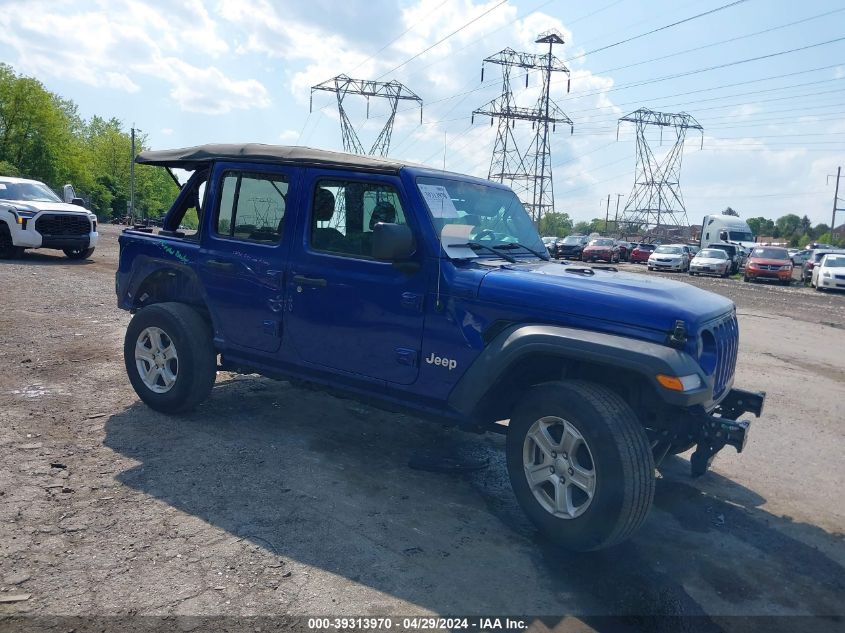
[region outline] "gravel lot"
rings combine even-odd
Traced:
[[[106,226],[92,262],[75,263],[49,251],[28,253],[20,260],[0,265],[0,615],[173,615],[572,614],[588,629],[603,630],[601,615],[698,615],[694,625],[704,630],[740,628],[750,621],[725,618],[732,615],[824,615],[813,626],[841,626],[845,593],[844,406],[845,295],[683,275],[686,281],[728,296],[737,303],[743,336],[736,385],[769,393],[763,418],[754,422],[748,449],[740,457],[726,448],[707,477],[691,480],[686,457],[671,458],[660,473],[654,511],[635,540],[589,556],[560,553],[543,541],[521,515],[506,479],[501,438],[462,435],[430,424],[259,377],[220,373],[212,399],[191,415],[170,419],[140,405],[125,376],[120,347],[129,315],[113,307],[118,227]],[[405,464],[414,450],[439,441],[455,441],[467,452],[490,455],[491,467],[471,475],[440,475],[409,470]]]

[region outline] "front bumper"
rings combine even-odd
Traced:
[[[723,275],[727,273],[728,269],[727,267],[703,266],[699,266],[691,265],[689,271],[695,273],[713,275]]]
[[[781,281],[792,278],[792,269],[784,270],[769,270],[753,269],[746,267],[744,275],[751,279],[766,279],[781,280]]]
[[[816,286],[821,288],[840,289],[845,289],[845,275],[840,275],[835,277],[827,277],[819,276],[817,279]]]
[[[654,260],[649,260],[648,265],[656,269],[675,270],[683,270],[684,266],[684,261],[670,262],[662,262]]]

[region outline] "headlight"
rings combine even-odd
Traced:
[[[830,278],[831,276],[830,272],[826,271],[825,270],[822,274],[822,276],[826,278]]]
[[[12,209],[12,213],[18,218],[19,224],[21,219],[30,219],[34,217],[38,212],[37,210],[26,210]]]
[[[784,270],[790,270],[792,269],[792,265],[788,264],[786,265],[784,265],[779,269]]]

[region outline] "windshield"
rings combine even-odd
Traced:
[[[41,183],[19,182],[0,182],[0,199],[19,201],[48,202],[61,202],[61,199],[45,185]]]
[[[515,193],[511,190],[477,183],[438,177],[418,177],[417,186],[427,206],[434,228],[442,235],[448,226],[452,235],[465,234],[468,241],[478,242],[493,247],[497,245],[518,243],[534,250],[546,251],[535,227]]]
[[[594,239],[588,244],[591,246],[613,246],[613,240],[609,239]]]
[[[582,243],[583,238],[579,236],[569,236],[564,239],[563,244],[568,245],[577,245]]]
[[[655,253],[660,254],[679,254],[682,252],[680,247],[666,246],[660,246],[656,248]]]
[[[752,252],[752,257],[760,258],[784,260],[789,258],[787,251],[785,249],[777,248],[754,248]]]
[[[724,251],[716,249],[707,249],[700,251],[697,255],[697,257],[706,258],[727,259],[727,255]]]
[[[636,247],[641,250],[650,250],[650,251],[655,249],[655,246],[652,244],[640,244]]]
[[[729,231],[729,241],[750,242],[754,242],[754,237],[750,232],[740,231]]]
[[[822,264],[824,267],[845,268],[845,256],[836,256],[828,255],[823,258]]]

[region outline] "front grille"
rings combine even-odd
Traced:
[[[37,219],[35,226],[36,230],[42,235],[57,236],[77,236],[88,235],[91,229],[91,224],[87,217],[76,214],[44,214]]]
[[[835,275],[836,280],[837,279],[840,279],[845,280],[845,275],[840,275],[839,274]]]
[[[737,356],[739,339],[738,326],[735,315],[731,314],[710,328],[716,342],[717,350],[717,362],[714,374],[714,399],[719,398],[731,382],[734,374]]]

